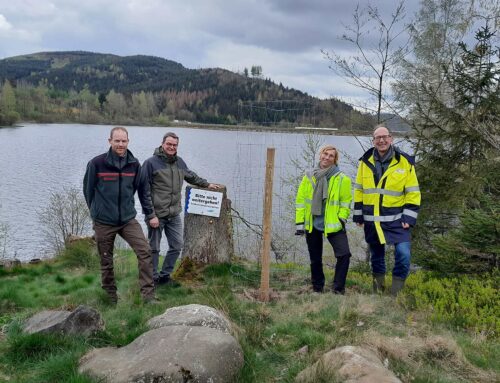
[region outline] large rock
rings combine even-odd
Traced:
[[[241,347],[232,336],[223,332],[207,327],[167,326],[152,330],[143,334],[128,345],[118,349],[114,348],[105,348],[93,350],[81,359],[79,371],[111,383],[130,383],[177,382],[181,383],[208,382],[215,383],[234,382],[243,364],[243,353]]]
[[[104,329],[104,323],[98,311],[83,305],[79,305],[73,312],[69,311],[63,311],[49,310],[40,312],[28,319],[23,328],[24,332],[29,333],[57,333],[67,335],[80,335],[87,336]]]
[[[168,326],[176,325],[209,327],[226,333],[231,333],[231,325],[228,319],[223,314],[211,307],[197,304],[188,305],[170,308],[166,310],[163,314],[150,319],[147,324],[152,329]]]
[[[350,346],[345,346],[332,350],[325,354],[313,365],[300,372],[296,378],[295,383],[313,383],[318,381],[322,381],[326,378],[336,379],[345,383],[402,383],[391,371],[386,368],[378,357],[374,352],[360,347]]]

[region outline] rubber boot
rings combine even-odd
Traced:
[[[397,296],[399,292],[403,289],[405,283],[405,279],[398,277],[393,276],[392,280],[391,293],[392,296]]]
[[[383,293],[385,290],[385,274],[373,274],[373,292],[376,293]]]

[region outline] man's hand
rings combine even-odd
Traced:
[[[221,188],[221,185],[217,184],[210,183],[208,186],[208,189],[213,190],[217,190]]]
[[[150,227],[154,228],[158,228],[159,226],[159,221],[158,217],[153,217],[155,218],[151,218],[148,223]]]
[[[405,229],[409,229],[410,227],[410,225],[408,223],[402,222],[402,227]]]
[[[295,235],[297,236],[301,236],[305,235],[305,230],[301,229],[297,229],[299,230],[296,230]]]
[[[355,224],[359,227],[363,227],[364,224],[362,223],[357,223]]]

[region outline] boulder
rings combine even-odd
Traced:
[[[151,318],[147,323],[150,329],[154,329],[166,326],[178,325],[189,326],[199,326],[212,328],[228,334],[231,333],[231,325],[229,321],[222,313],[211,307],[197,304],[189,304],[191,305],[180,306],[167,309],[164,313],[158,316]]]
[[[322,356],[315,364],[307,368],[298,374],[295,381],[297,383],[313,383],[319,381],[324,381],[325,377],[346,383],[400,383],[402,382],[388,369],[384,365],[377,355],[372,351],[361,347],[351,346],[344,346],[330,351]]]
[[[66,335],[79,335],[88,336],[96,332],[104,329],[104,323],[98,311],[83,305],[79,305],[73,312],[69,311],[63,311],[49,310],[40,312],[28,319],[23,328],[24,332],[31,334],[34,333],[58,333]]]
[[[218,383],[229,382],[235,382],[240,369],[243,365],[243,353],[241,347],[231,335],[211,328],[198,326],[194,327],[172,325],[151,330],[141,335],[128,345],[117,349],[108,347],[94,350],[83,357],[80,361],[79,372],[88,374],[98,379],[102,379],[109,383],[130,383],[177,382],[181,383],[208,382]]]

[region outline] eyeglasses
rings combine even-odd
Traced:
[[[387,140],[392,136],[390,135],[381,135],[383,136],[379,136],[373,137],[373,140],[376,141]]]
[[[166,146],[169,147],[174,147],[174,148],[178,147],[178,144],[166,143]]]

